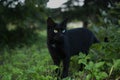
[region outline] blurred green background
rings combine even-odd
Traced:
[[[49,16],[51,17],[58,22],[62,21],[63,19],[68,18],[68,29],[70,28],[79,27],[83,25],[81,24],[85,24],[89,25],[84,27],[86,27],[94,32],[97,37],[101,42],[101,43],[93,45],[91,48],[88,56],[82,55],[76,56],[71,59],[71,64],[69,76],[64,80],[119,80],[120,78],[120,44],[120,1],[118,0],[68,0],[59,7],[55,8],[53,8],[47,7],[47,2],[48,4],[49,0],[0,0],[0,80],[57,80],[57,78],[54,72],[53,72],[57,67],[53,65],[51,58],[47,49],[46,40],[46,20]],[[86,65],[85,69],[81,72],[77,70],[79,66],[80,63],[84,63]],[[105,37],[109,38],[109,42],[105,43],[104,40]],[[92,60],[88,63],[86,61],[88,57]],[[57,2],[52,4],[53,5],[57,5]]]

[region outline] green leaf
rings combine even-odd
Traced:
[[[113,61],[114,65],[115,70],[116,69],[119,69],[120,67],[120,59],[115,60]]]
[[[95,65],[94,64],[91,60],[88,65],[85,66],[85,69],[88,70],[92,71]]]
[[[97,68],[104,67],[102,66],[106,63],[104,62],[98,62],[100,63],[96,63],[95,66]]]
[[[108,74],[105,72],[100,72],[96,77],[97,80],[102,80],[106,78],[107,76],[108,78]]]
[[[87,56],[85,54],[81,53],[79,54],[79,58],[85,58]]]
[[[91,80],[92,75],[90,74],[89,73],[86,77],[86,80]]]
[[[87,64],[87,60],[85,59],[80,59],[78,62],[78,64],[81,64],[82,63],[86,65]]]

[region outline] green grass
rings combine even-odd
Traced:
[[[37,30],[38,37],[36,40],[32,39],[33,40],[31,45],[30,46],[26,45],[23,45],[23,47],[19,47],[11,48],[8,46],[2,48],[0,52],[0,80],[57,80],[56,75],[53,71],[57,68],[57,67],[53,65],[53,62],[48,51],[46,43],[46,30],[42,30],[42,31]],[[63,80],[100,80],[111,80],[109,79],[116,80],[114,79],[119,80],[120,75],[120,71],[119,67],[120,63],[120,58],[119,54],[120,54],[119,48],[120,42],[119,44],[120,38],[120,29],[116,28],[111,28],[109,32],[110,33],[108,36],[110,40],[110,42],[106,43],[102,42],[98,44],[92,46],[90,50],[90,54],[87,56],[80,54],[79,56],[75,56],[71,58],[69,74],[69,76],[65,79]],[[79,67],[79,63],[80,65],[82,63],[86,65],[86,66],[83,71],[78,71]],[[103,34],[104,33],[100,34],[102,32],[101,30],[100,28],[98,32],[97,31],[97,36],[100,38],[104,36]],[[90,61],[88,64],[86,60],[87,60],[89,57]],[[34,38],[34,37],[35,36],[31,37]]]
[[[29,47],[25,45],[21,48],[17,47],[13,49],[12,49],[8,47],[6,47],[1,51],[2,53],[0,56],[0,63],[1,61],[0,70],[0,80],[46,80],[50,79],[52,80],[51,76],[50,76],[53,70],[51,70],[55,68],[54,67],[52,64],[51,58],[48,52],[46,44],[46,31],[44,30],[42,31],[37,31],[39,35],[39,36],[38,40],[37,40],[30,46]]]

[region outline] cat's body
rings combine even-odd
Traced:
[[[92,32],[89,30],[85,28],[79,28],[68,30],[66,30],[66,20],[59,24],[54,23],[54,21],[50,18],[48,18],[47,23],[48,27],[47,25],[47,43],[49,51],[53,60],[55,65],[59,66],[59,65],[62,60],[63,64],[63,69],[61,77],[63,78],[67,76],[68,76],[69,63],[70,61],[71,56],[76,55],[80,54],[78,53],[80,52],[84,52],[82,53],[88,54],[89,49],[90,47],[93,43],[97,43],[99,42]]]
[[[70,50],[69,48],[71,56],[74,55],[78,54],[80,52],[86,53],[87,54],[90,47],[93,43],[95,43],[99,42],[96,38],[92,32],[85,28],[78,28],[70,30],[67,31],[65,36],[68,37],[68,43],[69,41]],[[78,36],[75,36],[76,35]]]

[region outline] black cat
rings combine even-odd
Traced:
[[[47,42],[48,48],[52,58],[55,65],[59,66],[61,61],[63,62],[63,69],[62,73],[61,78],[64,78],[68,76],[68,72],[70,60],[70,57],[74,55],[78,55],[80,51],[81,52],[82,52],[86,54],[87,56],[90,47],[93,43],[97,43],[99,42],[93,33],[89,30],[85,28],[79,28],[68,30],[66,30],[66,27],[67,19],[60,23],[61,24],[56,23],[49,17],[47,20]]]

